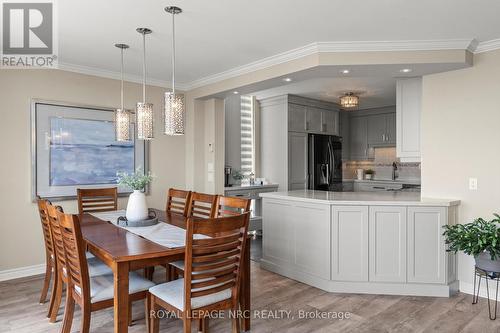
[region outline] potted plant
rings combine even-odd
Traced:
[[[135,222],[144,220],[148,218],[148,208],[144,191],[146,186],[152,181],[153,177],[149,171],[146,175],[139,166],[134,173],[130,174],[123,172],[118,172],[117,175],[118,184],[133,190],[129,197],[126,212],[126,217],[128,221]]]
[[[234,170],[232,173],[233,180],[234,178],[238,184],[241,184],[242,180],[246,178],[246,177],[242,172],[238,170]]]
[[[373,175],[375,174],[375,171],[371,169],[369,169],[365,171],[365,179],[369,180],[373,179]]]
[[[476,267],[489,272],[500,272],[500,215],[494,214],[495,218],[489,221],[479,218],[470,223],[465,224],[447,225],[443,226],[446,230],[443,234],[446,238],[446,243],[449,247],[447,250],[455,253],[459,251],[469,255],[473,255],[476,263]]]

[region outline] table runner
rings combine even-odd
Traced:
[[[126,227],[117,224],[117,221],[120,216],[125,216],[126,212],[125,210],[120,210],[116,211],[95,213],[90,214],[104,221],[108,221],[121,228],[143,237],[160,245],[170,248],[176,248],[185,246],[186,231],[179,227],[166,223],[159,222],[158,224],[152,226],[142,227]],[[194,234],[194,239],[209,238],[209,237],[205,235]]]

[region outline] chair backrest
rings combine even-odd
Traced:
[[[85,246],[82,235],[78,215],[66,214],[58,211],[58,219],[64,247],[64,251],[66,256],[66,268],[68,279],[68,284],[75,290],[85,299],[90,299],[90,285],[88,269],[85,253]]]
[[[117,210],[117,202],[118,192],[116,187],[111,188],[87,189],[77,189],[78,203],[79,214],[81,215],[86,212],[101,212],[112,211]]]
[[[217,217],[220,217],[238,215],[244,213],[251,211],[250,210],[251,199],[244,198],[232,197],[219,196],[217,200]]]
[[[53,248],[51,232],[50,225],[48,217],[47,207],[50,203],[49,201],[41,198],[37,197],[38,210],[39,212],[42,228],[44,240],[45,247],[47,255],[54,260],[55,260],[54,248]]]
[[[51,204],[47,204],[47,211],[48,219],[50,226],[52,241],[55,257],[56,262],[56,266],[59,272],[62,272],[62,269],[66,267],[66,262],[63,241],[58,218],[58,213],[60,213],[64,210],[59,206],[55,206]],[[66,277],[63,273],[62,276],[63,280],[66,280]]]
[[[216,207],[217,195],[206,194],[202,193],[193,192],[191,195],[191,199],[189,203],[188,212],[187,217],[209,218],[213,218],[216,216],[216,212],[217,208]]]
[[[188,213],[189,204],[191,197],[191,191],[180,190],[172,188],[168,190],[167,198],[166,211],[168,213],[176,213],[181,214],[186,217]]]
[[[185,310],[189,311],[191,307],[191,299],[198,297],[214,294],[227,289],[231,289],[230,300],[234,306],[238,302],[241,277],[241,268],[243,264],[243,256],[247,240],[249,213],[239,215],[209,219],[189,218],[187,223],[184,284],[185,295]],[[210,238],[194,239],[196,234],[214,235]]]

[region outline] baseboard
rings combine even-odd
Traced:
[[[472,295],[474,294],[474,285],[471,283],[460,281],[459,286],[459,290],[460,292]],[[480,288],[479,293],[479,297],[486,298],[487,298],[487,291],[484,278],[482,279]],[[496,286],[496,282],[493,280],[488,280],[489,284],[490,298],[495,298]]]
[[[21,267],[7,270],[0,271],[0,282],[26,277],[44,274],[46,269],[45,264],[41,264],[37,265]]]

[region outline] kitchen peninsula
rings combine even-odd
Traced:
[[[436,296],[448,297],[458,289],[456,274],[456,258],[454,254],[447,252],[442,229],[443,225],[456,223],[459,200],[431,199],[420,198],[420,193],[404,192],[333,192],[302,190],[285,192],[262,193],[263,203],[263,257],[260,267],[330,292],[336,292]]]

